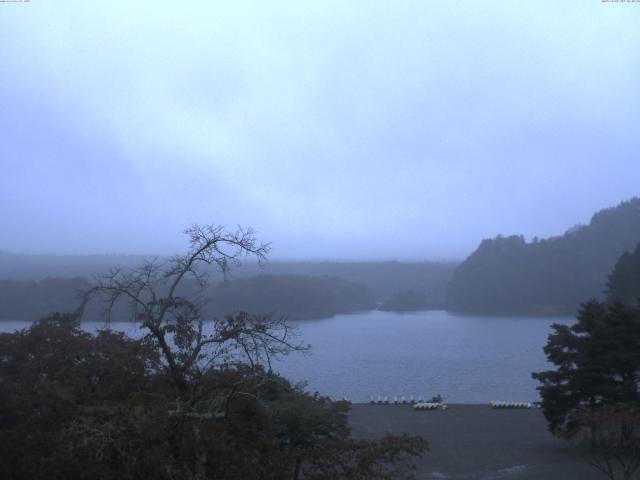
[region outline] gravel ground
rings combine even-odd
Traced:
[[[377,438],[387,433],[398,434],[403,433],[421,435],[430,442],[430,452],[418,461],[417,478],[433,480],[510,480],[539,479],[578,480],[607,479],[604,475],[585,463],[578,455],[569,451],[566,444],[553,438],[546,428],[545,420],[540,410],[495,410],[483,405],[450,405],[447,411],[414,411],[410,405],[378,405],[358,404],[351,407],[350,418],[354,436],[362,438]]]

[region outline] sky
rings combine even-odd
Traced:
[[[55,254],[124,253],[165,254],[185,251],[186,239],[181,232],[194,222],[255,227],[259,239],[272,242],[274,259],[341,259],[452,260],[465,258],[483,239],[505,234],[545,237],[560,234],[577,223],[587,223],[594,212],[640,194],[640,3],[612,3],[599,0],[313,1],[66,1],[33,0],[20,3],[0,3],[0,251]]]

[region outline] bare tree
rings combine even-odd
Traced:
[[[231,232],[221,226],[195,224],[184,232],[189,238],[189,248],[186,254],[172,257],[166,260],[153,259],[134,269],[113,269],[107,274],[96,278],[93,286],[82,293],[80,316],[89,302],[96,298],[105,303],[108,323],[116,305],[124,301],[130,305],[133,320],[140,323],[146,338],[159,349],[182,400],[188,404],[193,400],[193,390],[201,376],[210,369],[239,362],[253,366],[264,365],[270,373],[272,358],[295,351],[302,351],[309,348],[296,342],[296,333],[283,317],[270,315],[252,315],[245,312],[237,312],[222,318],[207,318],[204,308],[203,295],[212,269],[216,269],[225,275],[245,257],[254,257],[262,266],[270,250],[270,244],[257,242],[253,229],[244,230],[240,227]],[[228,406],[229,398],[243,393],[236,385],[216,404]],[[195,286],[196,294],[185,295],[181,293]]]

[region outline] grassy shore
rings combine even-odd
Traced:
[[[494,410],[484,405],[451,405],[447,411],[414,411],[410,405],[380,405],[354,404],[350,416],[354,436],[362,438],[376,438],[388,433],[398,434],[404,433],[421,435],[431,443],[431,451],[419,460],[416,478],[434,480],[494,480],[507,479],[522,480],[526,479],[555,480],[594,480],[606,478],[591,466],[587,465],[579,455],[569,449],[566,443],[553,438],[546,428],[545,420],[540,410]]]

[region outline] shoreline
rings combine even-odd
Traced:
[[[553,437],[547,430],[547,424],[540,409],[493,409],[488,406],[473,404],[451,404],[448,410],[415,411],[408,405],[383,405],[353,404],[348,416],[355,437],[373,439],[389,434],[399,434],[420,435],[430,443],[430,451],[417,461],[416,479],[429,480],[531,480],[535,479],[598,480],[603,478],[602,474],[585,462],[568,444]]]

